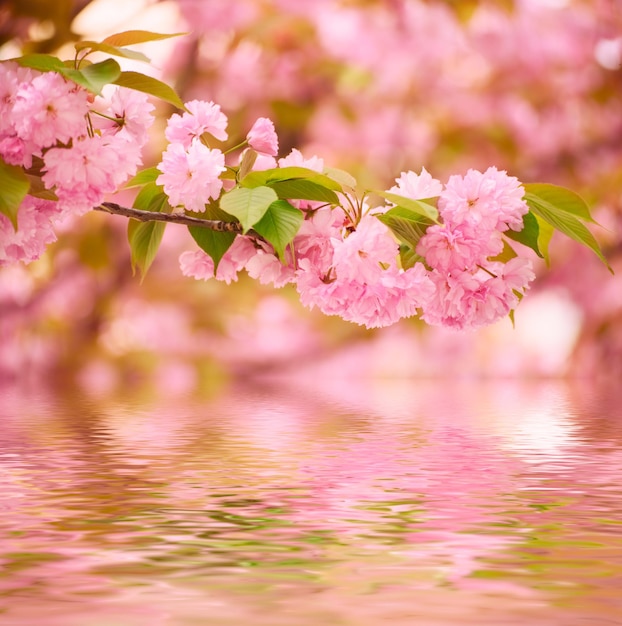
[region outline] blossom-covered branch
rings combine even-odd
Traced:
[[[278,135],[271,119],[259,117],[242,141],[229,142],[228,119],[217,103],[199,100],[182,103],[171,88],[152,78],[122,72],[113,59],[73,69],[51,55],[25,56],[0,66],[0,264],[35,260],[55,238],[55,225],[69,215],[79,216],[93,209],[126,216],[133,266],[146,273],[155,257],[167,222],[186,225],[198,248],[182,253],[179,264],[184,275],[232,283],[242,269],[262,284],[294,285],[304,305],[370,328],[381,327],[418,314],[426,323],[460,329],[481,327],[512,313],[535,277],[530,256],[546,256],[551,234],[555,229],[592,249],[606,265],[607,261],[586,224],[593,221],[586,203],[570,190],[542,183],[525,185],[496,167],[451,176],[444,184],[425,170],[401,172],[389,190],[360,190],[350,173],[330,167],[318,155],[305,156],[296,148],[280,159]],[[153,119],[148,94],[166,99],[181,109],[169,118],[163,135],[168,143],[157,166],[138,171]],[[75,45],[82,60],[90,48],[127,56],[126,46],[149,39],[149,33],[122,33],[123,48],[115,48],[117,38]],[[139,189],[131,209],[105,199],[107,194],[130,188]],[[43,164],[33,172],[33,161]]]

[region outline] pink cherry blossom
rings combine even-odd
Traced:
[[[342,230],[346,218],[342,208],[331,209],[326,207],[314,211],[311,216],[303,222],[294,240],[297,259],[309,259],[312,265],[327,271],[333,261],[334,241],[342,238]]]
[[[457,226],[453,227],[446,224],[430,226],[420,240],[416,250],[419,255],[423,256],[429,266],[448,274],[474,268],[477,264],[481,264],[489,257],[493,257],[499,254],[503,248],[503,240],[499,231],[491,231],[484,237],[466,222]]]
[[[88,111],[88,95],[86,91],[52,71],[34,77],[31,81],[21,84],[17,92],[12,116],[17,135],[38,150],[54,145],[58,142],[67,143],[72,139],[86,134],[86,125],[85,116]]]
[[[245,266],[250,277],[256,279],[262,284],[266,285],[270,284],[276,288],[279,288],[294,281],[295,275],[293,266],[284,264],[277,258],[273,252],[262,249],[257,249],[255,254],[248,260]]]
[[[417,175],[414,171],[403,172],[396,180],[397,185],[388,190],[391,193],[401,195],[409,198],[421,200],[437,197],[441,194],[443,187],[440,181],[432,177],[425,168],[422,168],[421,173]]]
[[[517,178],[509,176],[505,171],[500,171],[495,167],[490,167],[483,173],[470,168],[465,176],[451,175],[439,199],[438,209],[445,222],[456,224],[466,221],[479,228],[505,231],[508,227],[518,230],[522,229],[522,216],[528,212],[528,206],[523,199],[524,189]]]
[[[530,283],[535,279],[535,275],[531,261],[528,259],[520,257],[516,257],[503,264],[499,263],[496,267],[493,263],[493,269],[505,282],[508,288],[516,292],[524,294]]]
[[[246,265],[249,261],[257,253],[257,248],[255,244],[249,237],[238,235],[221,260],[216,275],[217,280],[223,281],[228,284],[237,280],[238,274]]]
[[[6,163],[27,168],[32,167],[33,157],[33,153],[38,152],[37,147],[14,134],[0,136],[0,155]]]
[[[513,285],[520,281],[529,280],[533,275],[526,263],[518,261],[509,268],[509,280],[505,280],[504,274],[494,275],[482,269],[471,272],[466,271],[449,276],[435,271],[429,274],[436,288],[435,296],[423,307],[422,317],[428,324],[444,326],[460,330],[488,325],[507,315],[519,303]],[[526,287],[526,283],[522,282],[522,292]]]
[[[221,110],[220,105],[210,101],[193,100],[184,104],[187,110],[182,115],[174,114],[169,118],[165,132],[166,139],[172,143],[181,143],[186,150],[193,141],[205,133],[208,133],[222,142],[228,138],[227,128],[228,120],[225,114]]]
[[[220,175],[225,169],[223,153],[217,149],[210,149],[200,142],[192,142],[186,150],[181,143],[171,143],[163,154],[161,163],[157,167],[162,173],[155,182],[164,186],[164,191],[168,195],[172,206],[184,206],[191,211],[201,212],[205,211],[205,204],[212,198],[218,198],[223,185]]]
[[[299,150],[294,148],[287,156],[279,159],[278,164],[280,168],[296,166],[297,167],[303,167],[321,173],[324,169],[324,161],[322,158],[315,155],[309,158],[305,158]]]
[[[332,270],[324,274],[311,264],[310,259],[302,259],[297,274],[297,289],[302,303],[309,308],[317,308],[327,315],[337,315],[348,321],[371,328],[384,327],[397,322],[400,318],[413,316],[420,307],[432,297],[434,289],[421,263],[406,271],[391,268],[383,271],[376,283],[371,284],[356,280],[340,279]]]
[[[53,220],[59,216],[59,210],[55,202],[40,199],[27,195],[20,206],[18,212],[18,228],[16,232],[8,218],[0,213],[0,266],[20,261],[28,263],[39,258],[48,244],[56,241],[56,235],[53,228]]]
[[[32,153],[38,151],[37,145],[19,136],[15,127],[14,120],[15,101],[20,88],[32,80],[34,75],[32,71],[22,68],[13,62],[0,63],[0,156],[8,163],[14,165],[22,165],[28,168],[32,166]]]
[[[22,83],[26,84],[32,80],[34,76],[33,72],[29,69],[23,68],[13,61],[0,63],[0,133],[3,133],[13,126],[12,114],[15,106],[15,101],[19,88]]]
[[[362,218],[355,231],[334,245],[333,265],[337,274],[341,280],[354,280],[372,284],[378,281],[388,266],[396,268],[396,260],[399,246],[385,225],[376,218],[368,214]]]
[[[62,207],[69,212],[81,215],[102,202],[105,194],[115,191],[119,182],[119,159],[118,152],[104,136],[96,136],[73,142],[72,148],[52,148],[44,154],[45,170],[43,181],[48,189],[53,189],[58,197]]]
[[[278,152],[278,139],[273,122],[267,118],[260,117],[255,122],[247,135],[247,139],[250,146],[258,152],[271,156],[276,156]]]
[[[215,277],[214,273],[214,263],[211,257],[201,250],[183,252],[179,259],[181,271],[184,275],[203,280],[214,278],[227,284],[238,281],[238,273],[255,254],[256,249],[253,243],[248,237],[238,236],[220,261]]]
[[[310,308],[318,307],[326,315],[340,315],[343,319],[371,328],[386,326],[395,323],[399,318],[413,316],[421,306],[432,297],[434,289],[422,264],[418,264],[404,272],[397,265],[397,244],[385,226],[373,216],[367,214],[361,220],[355,231],[344,238],[331,236],[324,245],[318,245],[317,239],[307,250],[314,253],[299,257],[296,281],[301,303]],[[332,260],[330,253],[332,247]]]
[[[202,250],[184,251],[179,258],[180,269],[183,275],[194,278],[198,280],[207,280],[214,277],[214,264],[212,258]]]
[[[96,114],[92,116],[95,126],[105,134],[121,134],[142,146],[147,142],[148,132],[155,119],[153,113],[155,107],[150,103],[147,95],[131,89],[108,85],[103,89],[104,96],[96,99],[92,111],[104,114],[108,117],[103,117]],[[115,121],[107,118],[115,118]]]

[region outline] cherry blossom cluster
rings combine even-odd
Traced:
[[[194,100],[185,104],[187,111],[182,114],[173,114],[166,125],[165,136],[169,143],[158,168],[162,173],[157,180],[169,198],[171,206],[196,212],[204,212],[206,203],[213,199],[218,199],[223,188],[223,181],[220,177],[225,170],[225,154],[219,149],[208,148],[204,137],[208,135],[220,141],[228,140],[227,126],[229,121],[217,103]],[[260,154],[273,157],[278,152],[278,143],[273,122],[266,118],[259,118],[248,133],[246,143]],[[263,162],[267,167],[276,166],[274,159]]]
[[[515,308],[534,276],[529,259],[517,255],[506,262],[491,260],[499,256],[505,247],[502,233],[510,229],[518,231],[523,228],[522,218],[529,210],[523,198],[524,190],[516,178],[490,167],[485,173],[470,169],[465,176],[452,175],[442,190],[437,180],[433,183],[439,196],[439,213],[444,223],[429,227],[419,243],[417,250],[425,259],[431,270],[429,276],[435,287],[434,299],[424,308],[423,319],[430,324],[458,327],[487,325]],[[397,180],[398,186],[394,190],[417,195],[415,177],[409,173]],[[424,193],[432,191],[429,185]]]
[[[416,248],[422,260],[405,269],[399,263],[399,245],[389,229],[376,217],[390,209],[390,205],[371,208],[343,192],[341,207],[327,206],[318,202],[292,201],[306,216],[284,259],[279,259],[270,244],[252,235],[238,236],[215,269],[213,259],[201,250],[184,252],[179,260],[183,274],[200,279],[215,278],[230,284],[242,269],[261,283],[280,287],[293,282],[304,305],[370,328],[387,326],[420,312],[426,323],[462,329],[490,324],[512,311],[534,277],[529,258],[515,257],[506,262],[494,260],[504,249],[503,232],[509,229],[521,230],[528,207],[523,198],[524,190],[517,179],[492,167],[483,173],[471,169],[466,176],[452,176],[444,187],[426,171],[403,173],[389,192],[420,201],[437,196],[441,223],[429,227]],[[171,118],[165,134],[171,141],[158,168],[162,173],[159,179],[174,205],[192,200],[194,210],[204,210],[204,203],[218,196],[223,184],[219,176],[225,165],[221,151],[208,149],[198,140],[205,131],[217,138],[225,137],[226,119],[216,104],[193,101],[184,115]],[[307,159],[295,148],[287,157],[275,160],[278,139],[271,121],[260,117],[247,136],[248,144],[260,153],[253,169],[297,166],[323,173],[324,160],[316,156]]]
[[[43,189],[36,195],[27,195],[18,212],[18,229],[14,229],[7,217],[0,213],[0,265],[19,261],[28,262],[39,258],[47,244],[56,240],[54,226],[71,215],[81,216],[102,202],[106,194],[116,191],[142,164],[141,151],[148,138],[148,131],[154,119],[152,112],[154,108],[145,94],[133,90],[107,85],[102,96],[94,97],[85,90],[54,72],[43,73],[19,66],[12,62],[0,63],[0,155],[5,163],[22,167],[33,176],[40,177]]]

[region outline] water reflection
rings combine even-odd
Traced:
[[[525,624],[571,626],[622,623],[622,450],[622,412],[614,393],[556,383],[541,384],[332,380],[314,384],[291,380],[231,387],[215,398],[148,397],[68,400],[67,396],[5,392],[0,403],[0,464],[2,487],[0,506],[0,623],[14,625],[86,626],[231,625],[250,620],[259,625],[409,625]]]

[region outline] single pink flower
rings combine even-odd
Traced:
[[[278,152],[278,139],[273,122],[267,118],[260,117],[255,122],[247,135],[247,139],[250,147],[260,153],[266,154],[270,156],[276,156]]]
[[[17,232],[4,214],[0,214],[0,266],[11,263],[20,262],[28,263],[39,258],[48,244],[57,241],[52,222],[59,217],[59,210],[57,203],[32,197],[27,195],[20,206],[18,212],[18,227]]]
[[[96,135],[93,137],[74,142],[71,148],[51,148],[44,154],[45,172],[42,179],[48,189],[54,189],[64,210],[77,214],[83,214],[103,201],[104,194],[115,191],[121,179],[119,167],[120,160],[118,150],[103,136]]]
[[[388,190],[389,192],[409,198],[421,200],[437,197],[441,194],[443,187],[440,181],[432,177],[425,168],[422,168],[421,173],[417,175],[414,171],[403,172],[396,180],[397,185]]]
[[[205,204],[212,198],[217,199],[224,183],[219,177],[225,169],[223,152],[216,149],[211,150],[200,142],[192,142],[186,151],[181,143],[171,143],[163,154],[161,163],[157,167],[162,173],[157,180],[157,184],[163,185],[173,207],[182,206],[191,211],[200,212],[205,211]]]
[[[328,207],[324,207],[313,212],[311,217],[303,222],[294,240],[297,260],[309,259],[312,265],[327,270],[333,264],[334,243],[342,238],[342,230],[345,220],[345,214],[341,208],[332,209]]]
[[[505,171],[499,171],[494,167],[490,167],[484,173],[470,169],[465,176],[455,175],[450,177],[439,199],[438,208],[444,221],[455,225],[465,221],[475,227],[491,230],[506,231],[508,227],[518,230],[522,227],[522,216],[528,212],[528,207],[523,199],[524,189],[516,178],[508,176]]]
[[[286,284],[293,282],[295,277],[294,268],[290,265],[285,265],[272,253],[259,248],[254,255],[248,260],[245,267],[250,277],[258,280],[263,285],[271,284],[276,288],[282,287]]]
[[[398,245],[386,226],[375,217],[368,214],[362,218],[355,231],[334,245],[333,265],[339,278],[343,280],[354,280],[373,284],[379,281],[381,275],[389,266],[397,270],[397,263]]]
[[[424,235],[420,240],[416,250],[418,254],[425,258],[427,264],[432,268],[449,274],[475,268],[479,264],[483,263],[487,258],[498,255],[503,250],[503,242],[499,231],[494,230],[484,236],[483,233],[478,233],[466,223],[454,227],[447,225],[434,225],[429,227]]]
[[[214,264],[211,257],[201,250],[186,251],[181,254],[179,258],[180,269],[183,275],[194,278],[198,280],[207,280],[214,277]]]
[[[324,160],[321,158],[315,155],[309,158],[305,158],[300,151],[294,148],[287,156],[279,159],[278,164],[280,168],[296,166],[294,167],[303,167],[317,172],[322,173],[324,169]]]
[[[146,143],[148,136],[148,131],[155,119],[153,113],[154,107],[149,100],[146,94],[131,89],[107,85],[104,89],[104,97],[97,98],[94,103],[93,110],[104,114],[109,117],[116,119],[116,122],[98,115],[93,115],[92,118],[102,132],[108,134],[121,134],[142,146]]]
[[[0,133],[0,155],[6,163],[13,165],[22,166],[29,169],[32,165],[33,153],[38,152],[37,146],[32,143],[25,140],[13,133],[2,136]]]
[[[86,135],[86,127],[85,116],[88,111],[88,95],[86,91],[53,72],[48,72],[33,78],[30,82],[21,84],[16,94],[12,117],[17,134],[25,141],[31,143],[38,150],[54,145],[58,142],[66,143],[73,139]]]
[[[174,114],[169,118],[165,132],[165,136],[170,143],[180,143],[187,149],[193,141],[200,138],[203,133],[208,133],[222,142],[228,138],[227,128],[228,120],[225,114],[221,110],[220,106],[214,103],[200,100],[193,100],[184,104],[187,110],[182,115]]]

